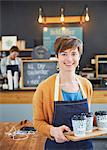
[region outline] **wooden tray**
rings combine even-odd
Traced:
[[[73,141],[77,141],[89,139],[94,138],[98,136],[100,136],[107,135],[107,130],[100,130],[96,127],[94,127],[93,130],[93,132],[88,133],[90,132],[87,133],[83,136],[78,137],[74,136],[73,131],[69,132],[65,132],[64,134],[67,138],[68,139]]]

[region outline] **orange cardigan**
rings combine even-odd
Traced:
[[[36,92],[34,93],[33,100],[33,116],[34,126],[41,135],[46,137],[51,138],[50,133],[50,127],[52,126],[52,122],[54,110],[54,86],[55,84],[56,74],[54,74],[42,82],[41,82],[37,88]],[[88,100],[88,104],[92,103],[91,102],[92,94],[93,92],[91,83],[85,78],[81,77],[82,76],[77,75],[78,80],[79,80],[86,95]],[[59,100],[62,100],[62,93],[60,88],[59,91]]]

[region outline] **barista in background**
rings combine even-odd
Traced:
[[[19,55],[20,50],[19,49],[17,46],[12,46],[10,50],[10,54],[8,56],[1,59],[1,72],[3,77],[7,77],[7,66],[10,65],[18,65],[19,72],[20,72],[21,64],[21,58],[18,57]]]

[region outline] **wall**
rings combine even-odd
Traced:
[[[44,11],[46,16],[56,16],[60,15],[60,7],[64,7],[65,11],[65,15],[80,15],[82,12],[85,5],[86,4],[88,4],[90,16],[90,22],[83,25],[84,35],[84,54],[81,61],[81,65],[82,67],[86,65],[86,64],[90,64],[90,58],[91,58],[96,54],[107,54],[107,18],[106,20],[107,14],[107,2],[105,1],[85,1],[87,2],[81,1],[52,1],[33,1],[17,1],[13,0],[15,1],[2,1],[1,4],[1,10],[2,14],[1,23],[1,35],[17,35],[19,40],[20,39],[25,39],[27,42],[27,47],[33,47],[39,44],[42,44],[42,26],[38,24],[37,20],[38,16],[38,7],[42,7]],[[70,24],[70,26],[76,26],[75,24],[73,25]]]
[[[26,120],[24,119],[31,121],[33,120],[33,115],[32,104],[4,104],[6,105],[0,104],[0,122],[10,121],[11,122],[17,122],[21,120]]]
[[[1,12],[0,14],[0,36],[1,34]],[[0,13],[1,11],[1,0],[0,2]]]
[[[33,107],[32,104],[0,104],[0,122],[8,121],[17,122],[21,120],[25,120],[26,119],[32,121],[33,119],[33,109],[32,111]],[[91,107],[91,112],[93,112],[93,114],[97,111],[101,110],[105,110],[106,112],[107,108],[107,104],[92,104]]]

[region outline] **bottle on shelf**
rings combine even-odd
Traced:
[[[7,78],[4,78],[4,82],[2,86],[3,91],[4,90],[8,90]]]
[[[20,77],[19,84],[19,88],[22,89],[22,77]]]
[[[1,55],[2,58],[6,57],[6,52],[4,50]]]
[[[10,70],[8,70],[7,73],[8,84],[8,88],[9,90],[13,90],[13,82],[12,71]]]
[[[14,85],[14,89],[18,89],[18,72],[16,70],[14,73],[13,81]]]

